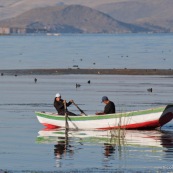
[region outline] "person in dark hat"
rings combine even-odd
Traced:
[[[102,101],[105,105],[104,111],[102,112],[96,112],[96,115],[98,115],[111,114],[116,113],[115,104],[111,101],[109,100],[107,96],[103,96],[102,99]]]

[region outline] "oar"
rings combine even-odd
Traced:
[[[67,151],[68,147],[68,133],[69,129],[67,128],[65,128],[65,148]]]
[[[86,117],[87,115],[84,111],[79,108],[77,104],[73,101],[73,104],[78,108],[80,112],[84,114]]]
[[[68,117],[67,110],[66,101],[64,99],[64,104],[65,116],[65,127],[67,130],[68,126]]]
[[[68,119],[71,123],[71,125],[72,123],[75,128],[75,130],[79,130],[79,129],[76,124],[72,121],[70,117],[68,115]]]

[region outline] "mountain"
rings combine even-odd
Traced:
[[[64,0],[66,1],[60,0],[0,0],[0,20],[15,17],[29,10],[36,8],[52,6],[69,5],[82,5],[87,6],[93,8],[96,6],[106,3],[110,3],[119,1],[123,1],[121,0],[94,0],[96,1],[90,0]]]
[[[66,1],[58,0],[0,0],[0,20],[8,19],[13,17],[14,18],[30,10],[34,9],[50,7],[60,7],[72,5],[83,5],[97,10],[106,14],[117,22],[121,21],[123,23],[121,24],[128,23],[127,26],[124,25],[124,27],[131,26],[133,28],[133,32],[144,30],[154,32],[173,32],[173,0],[115,0],[94,0],[96,1],[90,0],[64,0]],[[79,26],[76,27],[83,32],[83,28],[82,31]],[[138,26],[138,28],[134,29],[135,28],[134,24]],[[66,27],[68,27],[68,23],[65,23]],[[69,27],[74,26],[70,24]],[[102,26],[103,23],[99,25]],[[131,32],[131,28],[130,30],[129,32]],[[92,23],[87,24],[93,24]],[[109,23],[104,23],[107,24]],[[74,29],[75,30],[76,26]],[[115,31],[110,31],[113,32]]]
[[[122,2],[108,3],[97,6],[96,9],[97,9],[105,13],[106,13],[112,17],[124,22],[136,24],[145,27],[149,29],[152,29],[159,32],[159,31],[163,31],[173,32],[173,0],[141,0],[127,0]]]
[[[138,26],[125,23],[116,20],[108,15],[94,9],[85,6],[77,5],[63,5],[59,6],[39,8],[38,8],[30,10],[16,17],[9,19],[1,21],[0,20],[0,25],[1,27],[26,28],[33,32],[37,30],[42,31],[40,30],[47,32],[80,33],[117,33],[140,32],[146,32],[150,30],[148,30]]]

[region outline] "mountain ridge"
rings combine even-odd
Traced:
[[[65,6],[44,7],[42,8],[32,9],[18,16],[11,19],[0,21],[0,26],[3,27],[7,27],[28,28],[34,30],[38,30],[38,29],[42,30],[46,29],[46,32],[59,32],[86,33],[121,33],[138,32],[139,30],[142,32],[147,32],[148,30],[144,28],[119,21],[104,13],[94,9],[85,6],[79,5],[63,5]]]
[[[0,0],[0,21],[12,18],[13,16],[13,19],[18,16],[30,10],[35,9],[50,7],[61,7],[67,5],[67,6],[72,5],[84,5],[93,9],[95,9],[114,19],[116,21],[122,22],[124,26],[133,28],[133,31],[128,32],[140,32],[145,30],[147,32],[173,32],[173,0],[115,0],[101,0],[97,1],[89,0],[68,0],[64,1],[60,0],[39,0],[35,1],[25,0]],[[67,26],[71,25],[71,21],[68,22],[70,23],[66,23]],[[97,24],[104,28],[103,25],[97,22]],[[72,28],[77,28],[73,24]],[[70,15],[69,18],[73,18]],[[112,31],[111,31],[107,33],[112,33]],[[134,29],[135,27],[136,25],[136,29]],[[83,28],[80,32],[82,32]],[[94,24],[90,23],[92,25]]]
[[[43,7],[61,5],[82,5],[87,6],[92,8],[98,5],[103,4],[105,3],[105,0],[94,1],[92,0],[65,0],[65,2],[61,0],[35,0],[37,1],[31,0],[0,0],[0,20],[6,19],[9,18],[15,17],[25,12],[34,8],[38,8]],[[122,1],[124,0],[106,0],[106,3],[115,2]]]
[[[173,15],[173,9],[172,11],[173,5],[173,1],[171,0],[155,0],[149,1],[151,0],[145,0],[141,1],[135,0],[129,1],[127,0],[123,2],[109,3],[100,5],[95,8],[98,9],[98,10],[108,14],[114,18],[116,17],[116,19],[121,21],[138,25],[149,28],[157,28],[161,28],[166,30],[170,32],[173,32],[173,19],[172,21]]]

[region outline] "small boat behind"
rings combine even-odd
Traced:
[[[173,119],[173,105],[168,105],[165,107],[161,107],[144,110],[112,114],[99,115],[77,116],[72,116],[68,115],[68,128],[77,130],[80,129],[86,130],[90,129],[99,130],[109,130],[118,128],[123,129],[153,129],[161,127]],[[48,128],[52,129],[53,128],[66,128],[66,121],[65,116],[59,115],[55,113],[43,112],[36,112],[37,117],[39,122]]]
[[[50,36],[60,36],[62,34],[58,33],[48,33],[45,35]]]

